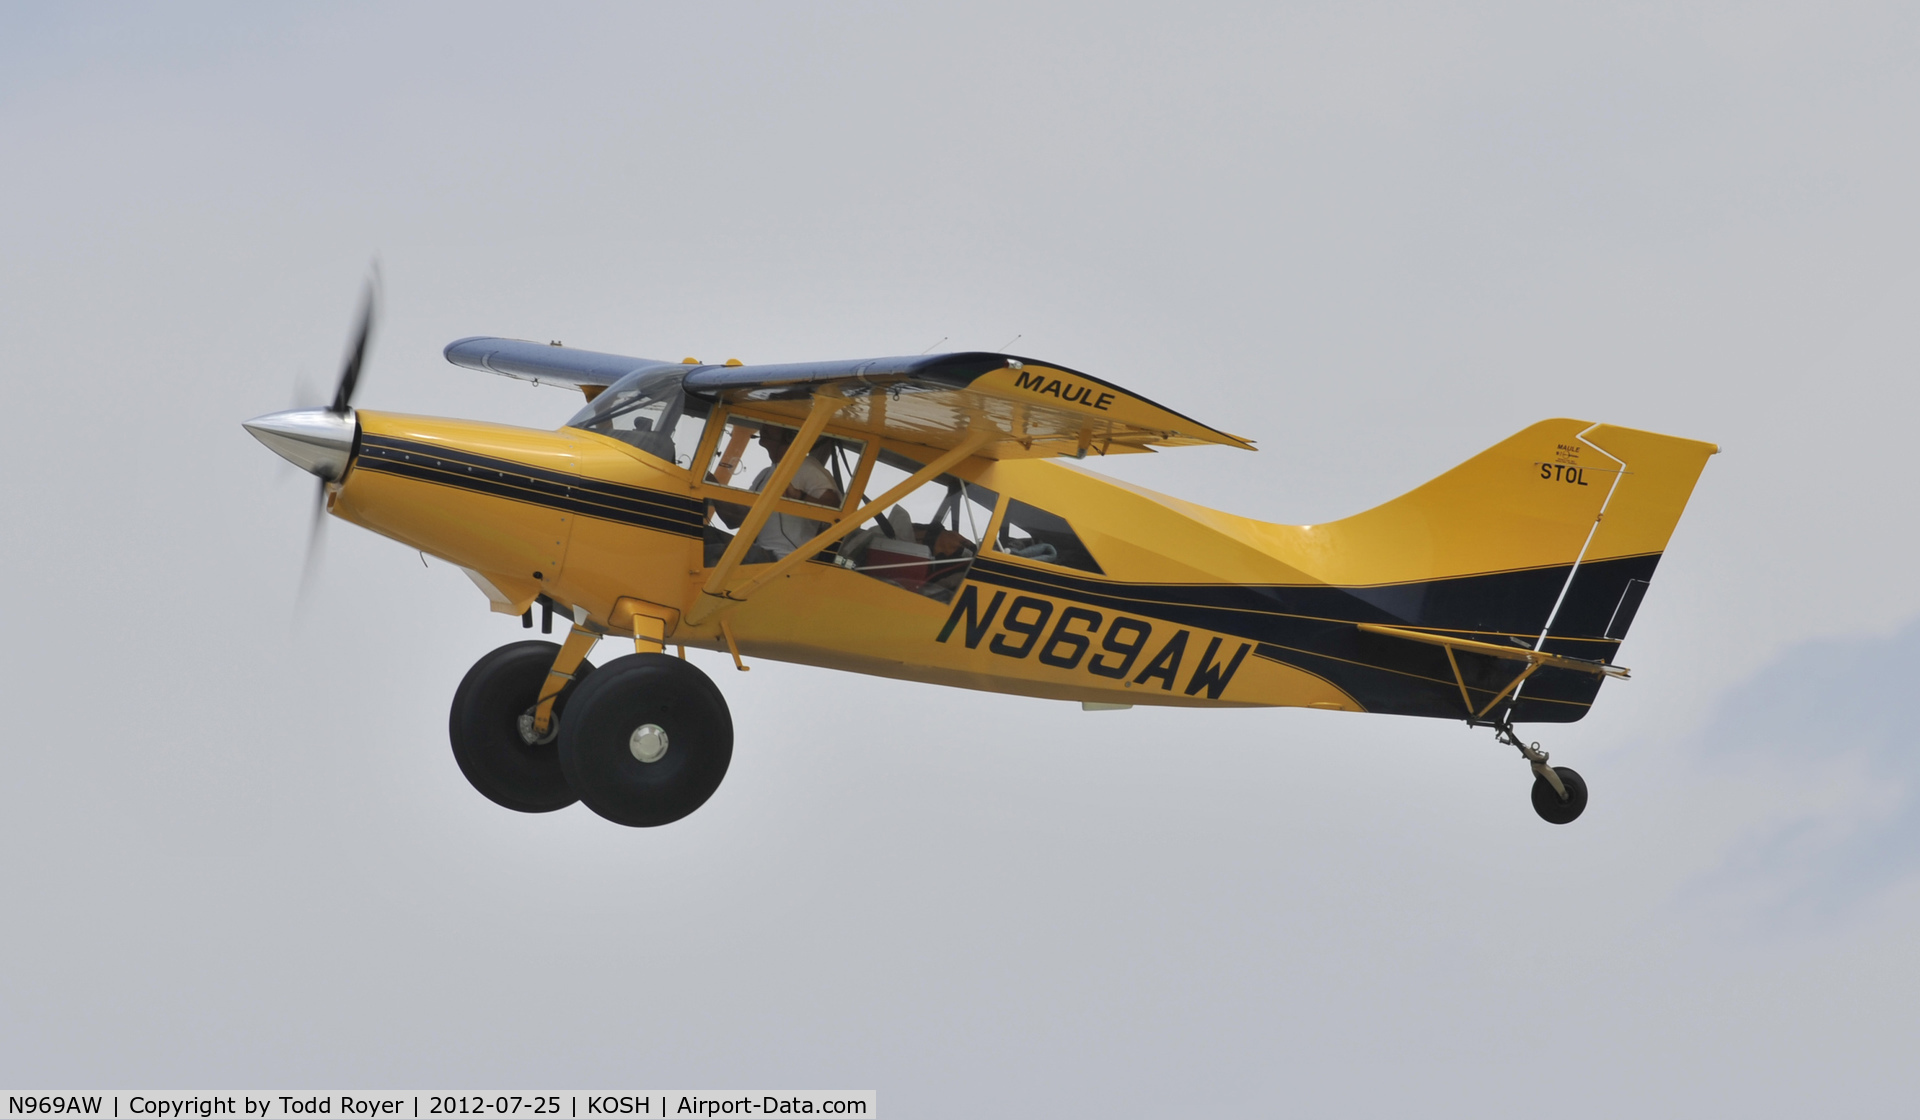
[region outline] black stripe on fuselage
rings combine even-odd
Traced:
[[[1373,712],[1463,719],[1464,705],[1444,649],[1357,630],[1359,621],[1397,625],[1531,648],[1570,571],[1567,565],[1395,584],[1362,586],[1129,583],[1080,575],[981,554],[968,572],[970,581],[1074,601],[1110,611],[1233,635],[1255,643],[1255,655],[1321,676]],[[540,468],[434,444],[373,435],[363,436],[356,467],[699,539],[707,516],[705,501]],[[1631,580],[1650,581],[1659,554],[1584,563],[1565,595],[1547,651],[1610,662],[1624,631],[1604,635]],[[1534,673],[1510,715],[1517,722],[1570,722],[1584,715],[1598,691],[1600,678],[1566,669]],[[1518,669],[1517,662],[1458,652],[1455,657],[1477,706],[1504,688]]]
[[[364,435],[354,467],[544,506],[577,514],[699,539],[708,513],[702,500],[540,468],[509,460],[428,443],[374,435]]]
[[[1256,655],[1327,678],[1370,711],[1464,719],[1464,703],[1443,648],[1360,631],[1357,622],[1397,625],[1531,648],[1569,573],[1570,565],[1399,584],[1362,587],[1210,584],[1139,584],[1097,579],[981,555],[968,576],[977,582],[1076,601],[1116,612],[1234,635],[1256,643]],[[1631,579],[1650,580],[1658,554],[1583,564],[1545,648],[1553,652],[1608,662],[1620,642],[1589,631],[1588,618],[1604,618]],[[1544,670],[1533,675],[1512,715],[1515,720],[1561,722],[1579,719],[1598,692],[1599,677],[1568,670]],[[1455,654],[1475,704],[1485,704],[1512,679],[1521,663],[1479,655]]]

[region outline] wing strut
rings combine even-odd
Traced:
[[[834,414],[850,402],[836,390],[830,388],[815,395],[809,412],[789,447],[765,483],[732,541],[716,564],[701,592],[703,597],[720,597],[727,582],[765,525],[819,436]],[[689,611],[688,622],[695,623],[712,614],[706,609],[707,599],[703,598]]]
[[[929,481],[950,470],[1002,434],[984,425],[973,429],[960,443],[870,502],[837,521],[745,583],[723,591],[724,579],[737,565],[736,549],[744,556],[742,541],[752,542],[749,525],[755,537],[766,516],[753,517],[764,506],[771,510],[776,479],[770,479],[740,530],[687,615],[688,624],[698,625],[722,610],[740,602],[852,532],[867,520]],[[786,454],[789,459],[802,450],[802,440],[810,444],[817,431],[809,435],[805,429]],[[721,569],[730,557],[735,559],[724,574]]]

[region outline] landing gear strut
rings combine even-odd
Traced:
[[[1535,778],[1530,797],[1536,812],[1544,821],[1555,824],[1570,823],[1581,815],[1587,803],[1588,795],[1586,784],[1578,772],[1570,768],[1548,766],[1549,755],[1535,743],[1529,744],[1522,741],[1514,731],[1510,721],[1503,719],[1494,724],[1498,741],[1514,746],[1528,762]]]

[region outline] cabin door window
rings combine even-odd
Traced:
[[[966,575],[990,527],[999,499],[998,493],[950,473],[927,482],[840,541],[834,560],[839,566],[943,603],[950,601]],[[863,505],[920,470],[923,464],[894,452],[881,449],[857,504]]]

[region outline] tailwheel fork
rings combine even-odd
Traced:
[[[1586,784],[1578,772],[1568,767],[1549,766],[1549,754],[1536,743],[1527,743],[1516,734],[1510,720],[1503,717],[1493,722],[1497,740],[1517,749],[1535,776],[1531,799],[1537,814],[1549,823],[1560,824],[1570,823],[1583,813],[1588,798]]]

